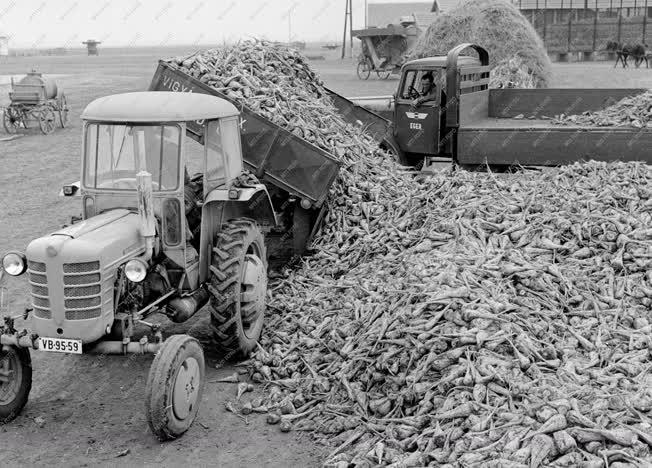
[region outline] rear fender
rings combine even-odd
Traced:
[[[213,241],[221,226],[230,219],[246,217],[255,221],[262,227],[263,231],[271,229],[277,225],[276,216],[267,189],[260,183],[250,187],[242,188],[237,188],[238,198],[229,198],[229,190],[223,189],[216,189],[209,193],[202,207],[200,262],[200,282],[204,282],[208,279],[210,262],[212,255]]]

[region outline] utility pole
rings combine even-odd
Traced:
[[[365,29],[368,28],[368,1],[366,0],[364,2],[364,9],[365,7],[364,16],[364,25]]]
[[[288,11],[288,45],[289,47],[292,41],[291,22],[291,17],[293,5],[292,5]]]
[[[345,12],[344,21],[344,30],[343,35],[342,50],[341,59],[344,59],[346,54],[346,48],[347,26],[347,22],[348,20],[350,43],[350,57],[353,58],[352,30],[352,0],[346,0]]]

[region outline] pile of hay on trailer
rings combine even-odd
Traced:
[[[444,55],[452,48],[461,43],[469,42],[479,44],[488,50],[493,75],[500,78],[492,80],[492,87],[532,87],[543,88],[548,86],[551,78],[551,63],[541,39],[531,24],[520,12],[518,8],[504,0],[466,0],[450,12],[439,15],[420,38],[412,52],[412,58],[419,58],[436,55]],[[514,71],[514,63],[519,64]]]

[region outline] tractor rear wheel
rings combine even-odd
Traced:
[[[226,360],[247,357],[255,347],[261,333],[263,325],[267,287],[267,263],[264,237],[260,229],[253,220],[243,218],[227,222],[216,237],[213,250],[213,256],[210,268],[210,283],[208,287],[210,294],[211,325],[217,350],[224,354]]]
[[[14,346],[0,346],[0,424],[6,423],[12,420],[18,416],[27,402],[32,383],[32,369],[30,353],[28,349]]]
[[[166,340],[156,355],[150,368],[146,389],[146,416],[150,429],[161,440],[168,440],[177,438],[186,432],[196,418],[203,391],[203,386],[205,371],[205,365],[203,352],[198,340],[187,335],[173,335]]]

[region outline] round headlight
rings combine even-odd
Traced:
[[[22,274],[26,271],[27,267],[27,262],[25,256],[19,253],[12,252],[5,255],[2,260],[2,265],[4,270],[10,275],[14,276],[18,276]]]
[[[137,283],[142,282],[145,278],[147,274],[147,265],[142,260],[136,259],[132,259],[126,263],[124,270],[127,278],[132,282]]]

